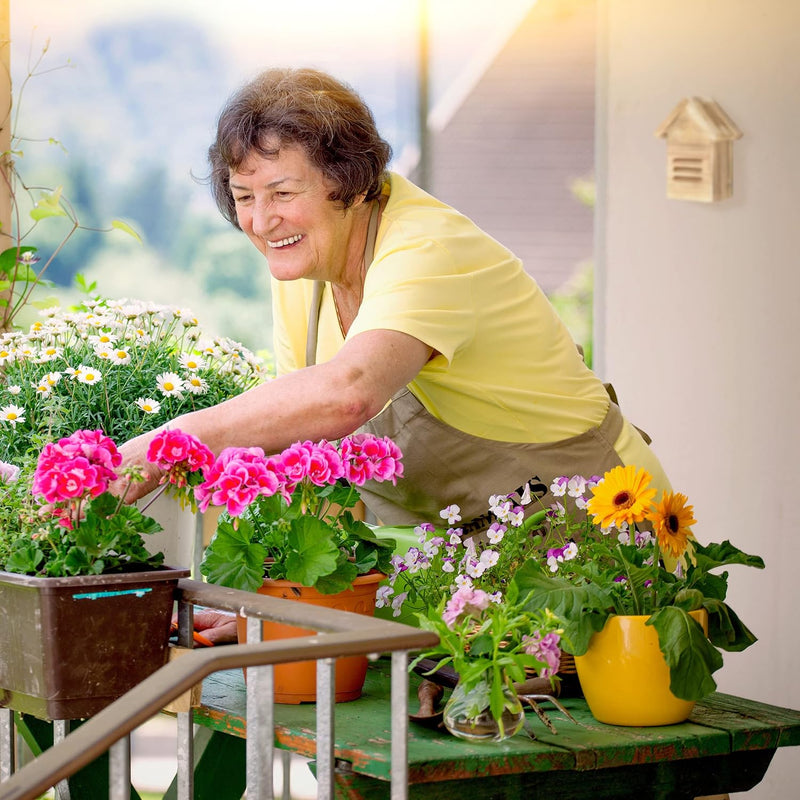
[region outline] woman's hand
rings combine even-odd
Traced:
[[[134,438],[123,444],[118,448],[123,457],[122,465],[117,471],[121,477],[110,485],[109,490],[117,496],[124,496],[126,503],[131,504],[153,491],[159,484],[161,474],[157,467],[147,460],[147,452],[150,442],[157,431],[151,431]],[[122,473],[128,469],[133,469],[143,476],[143,480],[132,480]]]
[[[193,616],[193,622],[194,630],[201,634],[199,644],[203,644],[203,640],[213,645],[236,643],[238,639],[237,630],[237,617],[229,613],[207,609],[195,609]],[[173,626],[177,626],[177,614],[173,618]]]

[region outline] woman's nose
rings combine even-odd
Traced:
[[[253,209],[252,222],[252,230],[255,235],[265,237],[276,228],[278,221],[278,216],[275,212],[274,204],[270,203],[257,203]]]

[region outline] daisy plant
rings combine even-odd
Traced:
[[[36,451],[43,441],[54,441],[81,429],[101,429],[110,438],[121,442],[159,426],[182,413],[214,405],[259,383],[267,376],[261,361],[239,344],[226,338],[205,337],[195,316],[187,309],[131,300],[89,299],[73,309],[47,308],[27,332],[13,331],[0,335],[0,460],[15,463],[28,451]]]
[[[548,608],[563,622],[562,649],[574,655],[584,655],[594,632],[601,631],[611,615],[643,615],[658,633],[659,645],[671,672],[671,693],[684,700],[698,700],[716,689],[712,673],[723,665],[720,650],[741,651],[757,640],[726,603],[728,573],[714,571],[734,563],[763,569],[762,558],[746,554],[727,541],[703,544],[693,537],[694,511],[683,493],[664,492],[658,500],[647,471],[630,465],[613,468],[601,478],[557,478],[550,490],[561,499],[547,512],[544,526],[536,533],[538,557],[528,559],[512,576],[529,609]],[[708,635],[688,613],[704,608],[708,616]]]

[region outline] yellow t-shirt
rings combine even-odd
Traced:
[[[390,193],[377,234],[374,257],[367,273],[362,304],[348,334],[348,339],[368,330],[391,329],[416,337],[438,353],[408,386],[428,411],[446,424],[475,436],[509,442],[552,442],[580,434],[602,423],[610,400],[601,382],[583,362],[569,333],[538,285],[524,270],[518,258],[464,216],[393,172],[384,191]],[[303,280],[272,283],[276,361],[279,375],[304,366],[312,282]],[[330,292],[326,287],[320,312],[317,363],[332,359],[343,343]],[[626,425],[616,448],[625,463],[657,462],[632,426]]]

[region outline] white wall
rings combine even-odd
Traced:
[[[598,87],[598,328],[596,332],[599,372],[615,382],[625,414],[649,432],[676,489],[687,493],[695,506],[698,538],[706,541],[728,539],[743,549],[764,556],[766,571],[732,567],[729,601],[761,640],[745,653],[727,654],[718,678],[719,690],[800,710],[800,532],[796,499],[800,493],[800,359],[797,354],[800,314],[800,1],[784,0],[601,0]],[[665,142],[652,134],[680,99],[693,94],[717,100],[745,135],[734,144],[734,197],[712,205],[665,199]],[[779,750],[765,779],[747,798],[797,798],[800,750],[789,748]]]

